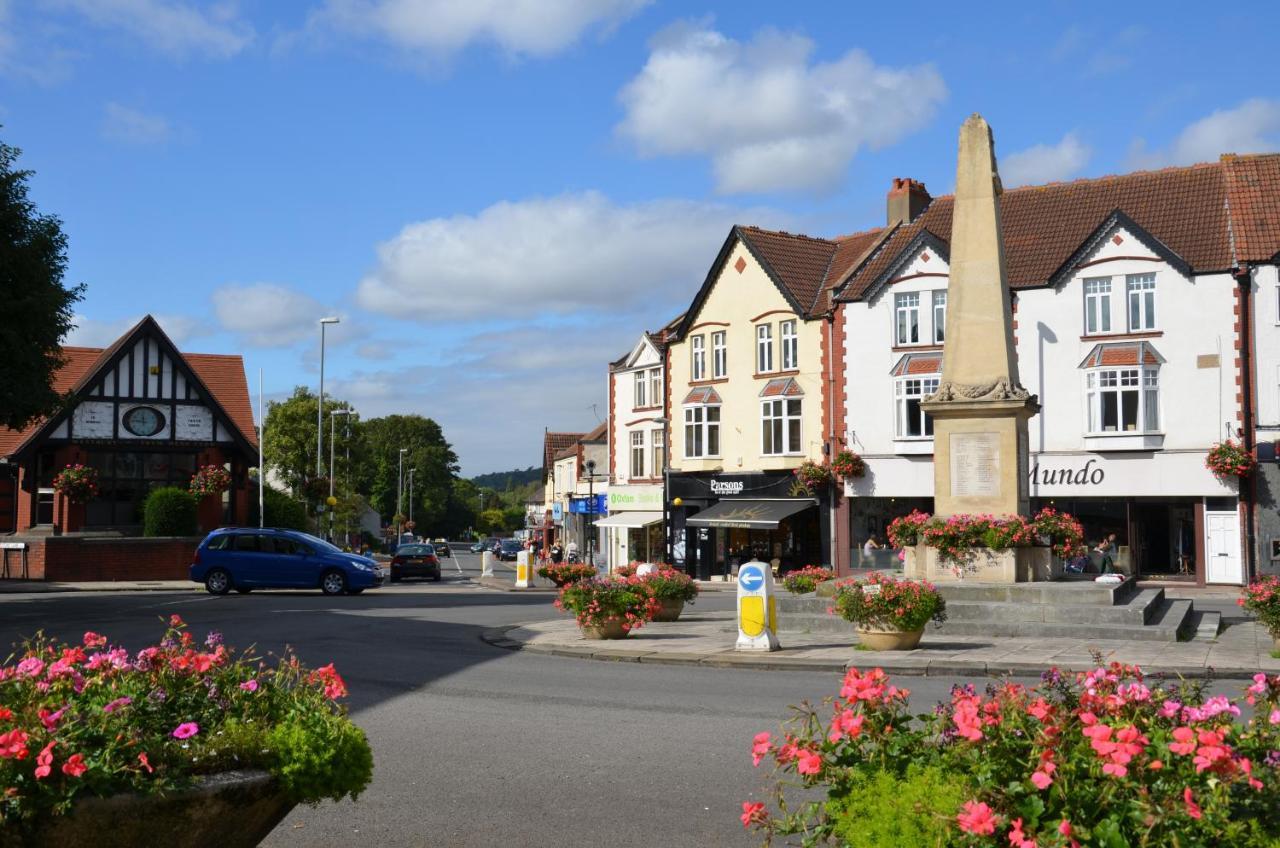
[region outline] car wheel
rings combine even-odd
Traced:
[[[323,593],[327,595],[339,595],[344,594],[347,590],[347,582],[345,576],[339,571],[335,570],[331,570],[324,573],[321,578],[320,587]]]
[[[236,589],[237,593],[242,594],[249,594],[252,590],[249,588],[245,588],[237,587]]]
[[[230,576],[224,569],[212,569],[206,576],[205,585],[208,592],[215,595],[225,595],[232,587]]]

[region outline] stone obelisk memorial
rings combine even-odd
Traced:
[[[947,326],[939,390],[921,404],[934,423],[935,514],[946,517],[958,514],[1028,515],[1029,508],[1027,463],[1028,451],[1028,421],[1039,409],[1038,401],[1020,385],[1013,333],[1010,292],[1005,271],[999,199],[1002,192],[990,126],[976,113],[961,125],[950,253]],[[1010,582],[1040,578],[1040,571],[1015,550],[985,558],[969,579]],[[945,580],[952,570],[929,568],[929,577]]]

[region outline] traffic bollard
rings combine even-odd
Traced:
[[[481,577],[494,577],[493,555],[491,551],[486,550],[481,553],[481,562],[482,568]]]
[[[755,559],[740,566],[737,577],[737,602],[738,638],[734,649],[738,651],[771,652],[781,648],[776,635],[777,621],[775,591],[771,567]]]
[[[534,588],[534,578],[532,560],[532,555],[530,551],[524,550],[517,553],[516,558],[516,579],[515,584],[516,588]]]

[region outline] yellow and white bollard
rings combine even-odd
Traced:
[[[493,556],[492,551],[486,550],[481,553],[481,562],[482,568],[481,577],[494,577]]]
[[[532,554],[527,550],[523,550],[517,553],[516,560],[516,579],[515,584],[516,588],[534,588],[534,574]]]
[[[735,650],[768,652],[780,650],[780,645],[776,636],[777,622],[775,591],[771,568],[768,564],[753,559],[740,567],[737,577],[737,601],[738,635]]]

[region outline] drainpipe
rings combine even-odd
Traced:
[[[1233,272],[1239,289],[1240,354],[1241,366],[1240,371],[1242,404],[1242,440],[1244,448],[1251,452],[1255,450],[1256,444],[1253,381],[1253,350],[1254,346],[1251,266],[1243,264]],[[1244,515],[1246,571],[1249,582],[1256,576],[1256,518],[1255,514],[1257,474],[1242,482],[1240,493]]]

